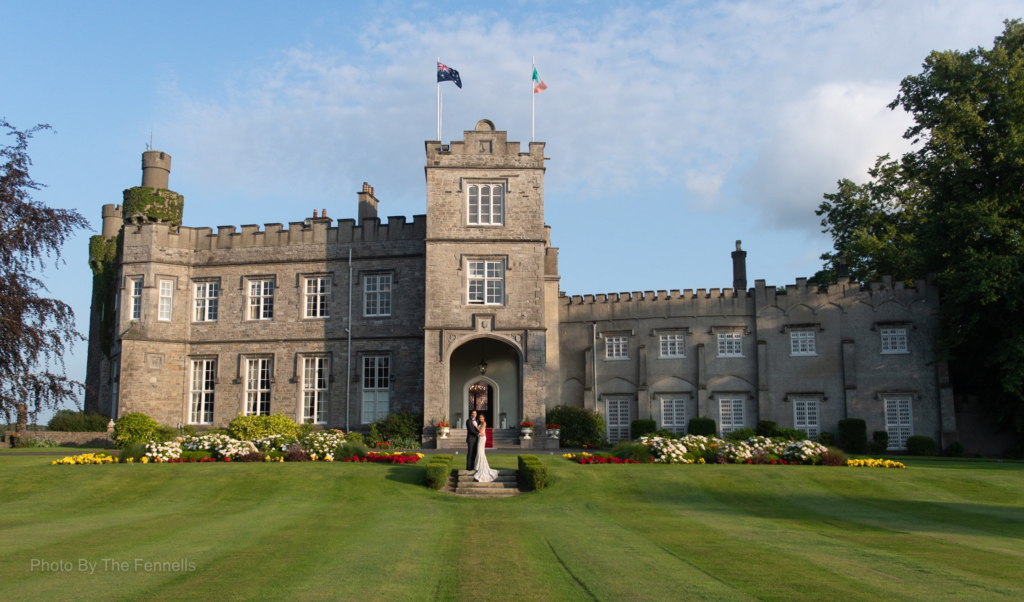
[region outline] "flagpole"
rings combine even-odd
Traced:
[[[440,85],[439,87],[440,81],[438,81],[437,84],[437,135],[438,141],[440,141],[441,135],[441,112]],[[439,65],[439,55],[437,58],[437,62]]]
[[[532,73],[531,76],[531,91],[532,107],[531,130],[531,142],[535,142],[535,102],[536,94],[533,88],[533,84]],[[535,72],[535,55],[532,59],[532,67]]]
[[[439,97],[440,103],[440,109],[439,130],[439,134],[438,136],[439,142],[443,142],[442,135],[443,113],[443,93],[440,93]]]

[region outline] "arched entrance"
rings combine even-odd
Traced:
[[[517,350],[508,344],[490,337],[481,337],[466,342],[452,352],[449,362],[450,390],[449,415],[453,424],[463,428],[470,412],[475,409],[487,419],[489,428],[517,428],[521,414],[520,358]]]

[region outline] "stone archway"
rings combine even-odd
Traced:
[[[472,400],[486,404],[486,412],[490,419],[489,428],[501,428],[503,419],[506,428],[516,428],[522,416],[521,379],[520,353],[511,345],[495,338],[481,337],[468,340],[452,351],[448,361],[449,385],[448,414],[454,426],[464,428]]]

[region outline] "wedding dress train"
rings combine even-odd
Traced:
[[[486,439],[486,432],[482,432],[477,444],[477,455],[475,465],[474,480],[478,482],[493,482],[498,475],[497,471],[490,468],[487,460],[485,451]]]

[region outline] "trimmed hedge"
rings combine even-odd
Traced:
[[[101,414],[80,412],[72,410],[58,410],[48,423],[48,431],[71,432],[106,432],[110,418]]]
[[[410,412],[406,410],[402,410],[379,419],[371,425],[371,432],[375,431],[382,441],[386,441],[393,444],[399,440],[410,440],[419,441],[423,433],[423,415]]]
[[[818,442],[826,446],[834,446],[835,442],[834,435],[828,432],[821,432],[818,436]]]
[[[927,436],[912,436],[908,438],[906,443],[908,454],[918,456],[933,456],[937,454],[937,446],[935,440]]]
[[[688,425],[687,434],[701,436],[715,436],[717,433],[717,428],[715,420],[711,418],[691,418]]]
[[[116,421],[113,433],[113,439],[118,448],[123,448],[136,443],[146,443],[156,438],[157,434],[161,427],[155,420],[143,413],[127,413]]]
[[[889,436],[887,431],[874,431],[870,448],[872,454],[883,454],[887,452],[888,448]]]
[[[654,433],[658,429],[656,421],[652,419],[636,419],[631,422],[631,433],[632,439],[639,439],[640,437]]]
[[[595,412],[583,408],[561,405],[547,410],[546,423],[555,423],[561,426],[560,438],[563,447],[578,447],[584,444],[599,445],[603,443],[606,437],[606,424],[602,416]]]
[[[231,436],[239,440],[250,441],[266,437],[277,435],[288,437],[296,437],[298,426],[291,418],[279,413],[272,415],[252,415],[246,416],[240,415],[231,420],[228,425],[228,430]]]
[[[431,458],[425,468],[426,474],[426,482],[427,486],[438,491],[447,484],[451,473],[454,456],[447,454],[437,454]]]
[[[838,425],[839,443],[842,449],[848,453],[855,454],[863,454],[867,452],[867,429],[866,422],[862,419],[855,419],[849,418],[838,421]]]
[[[518,473],[521,484],[532,490],[536,490],[543,489],[547,483],[547,473],[546,468],[535,455],[518,455]]]

